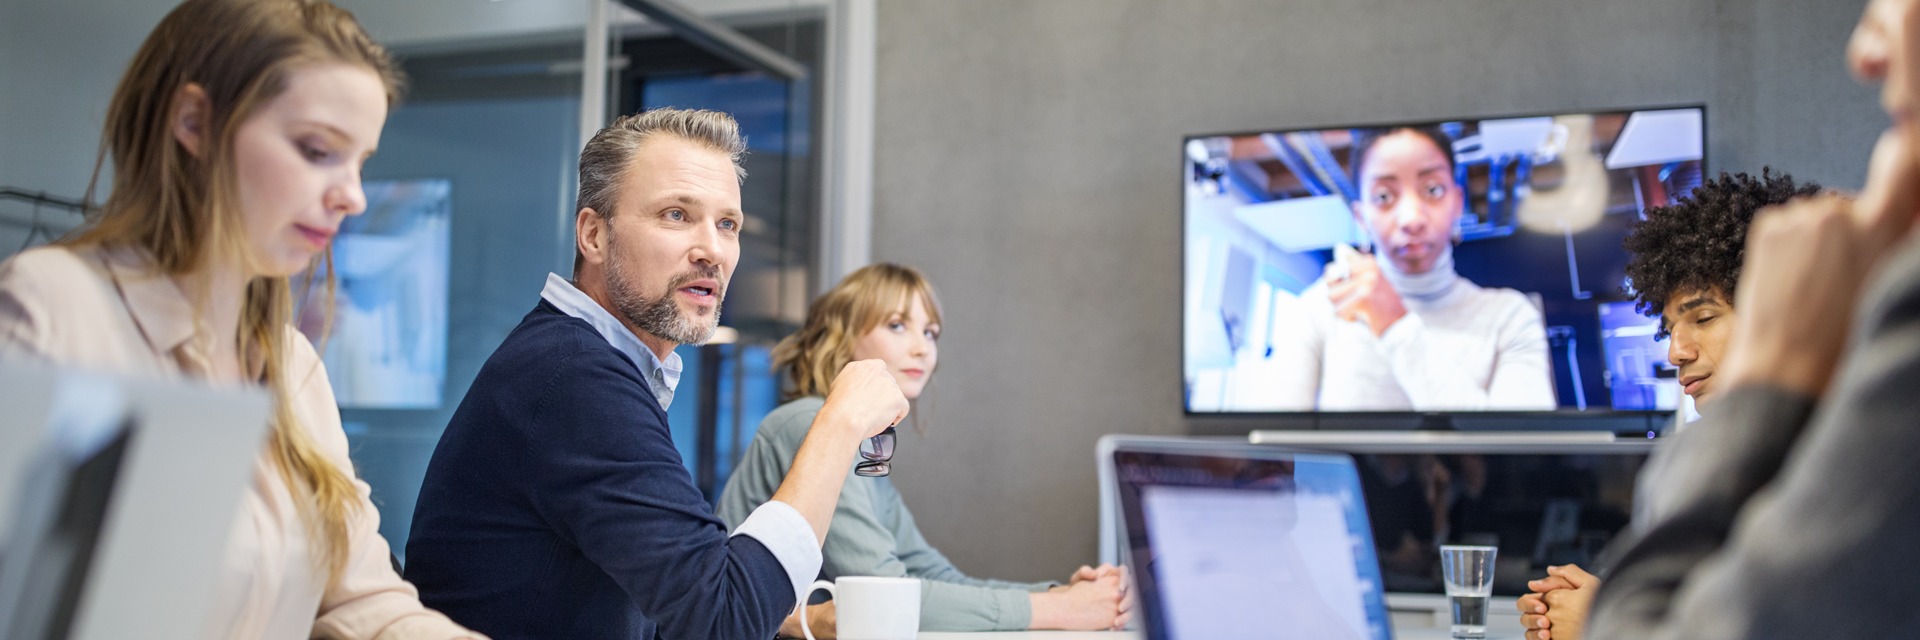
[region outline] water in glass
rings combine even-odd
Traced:
[[[1452,615],[1451,636],[1457,639],[1479,640],[1486,637],[1487,604],[1492,592],[1494,560],[1497,554],[1497,547],[1442,545],[1441,550],[1444,585],[1451,604]]]

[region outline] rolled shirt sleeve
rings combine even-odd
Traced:
[[[758,541],[769,550],[784,568],[793,586],[797,602],[804,598],[805,592],[820,571],[823,561],[823,555],[810,523],[793,507],[781,501],[769,501],[759,506],[731,532],[731,536],[748,536]]]

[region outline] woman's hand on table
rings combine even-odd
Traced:
[[[1072,576],[1068,585],[1051,589],[1047,592],[1030,594],[1032,616],[1029,628],[1036,629],[1078,630],[1082,631],[1116,629],[1123,627],[1130,618],[1132,599],[1128,593],[1125,569],[1104,565],[1098,569],[1083,567]]]
[[[1089,580],[1095,580],[1111,575],[1118,575],[1124,595],[1120,605],[1121,620],[1114,626],[1112,630],[1122,630],[1130,617],[1131,612],[1137,602],[1136,595],[1137,591],[1133,589],[1130,574],[1125,566],[1116,566],[1109,564],[1103,564],[1098,567],[1081,566],[1070,578],[1069,585],[1055,586],[1051,591],[1057,592],[1066,590],[1070,585]]]
[[[1128,585],[1128,575],[1125,567],[1119,567],[1109,564],[1102,564],[1098,568],[1082,565],[1070,578],[1067,586],[1090,580],[1096,580],[1109,575],[1116,575],[1120,576],[1123,588]],[[1064,590],[1065,586],[1056,586],[1053,590]]]

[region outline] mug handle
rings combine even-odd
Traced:
[[[802,593],[796,606],[795,612],[799,615],[801,626],[806,640],[816,640],[811,630],[810,622],[805,613],[807,602],[814,591],[824,589],[831,595],[837,597],[835,583],[825,580],[817,580]]]

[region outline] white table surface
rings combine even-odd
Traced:
[[[917,635],[918,640],[1141,640],[1144,635],[1133,631],[1111,632],[1085,631],[1078,632],[1066,631],[1016,631],[1012,632],[985,632],[965,633],[943,632],[922,632]],[[1395,640],[1450,640],[1449,629],[1442,627],[1414,627],[1395,630]],[[1491,630],[1486,640],[1522,640],[1521,632],[1517,629],[1510,632]]]
[[[1389,598],[1390,618],[1396,640],[1449,640],[1450,613],[1440,607],[1448,606],[1444,596],[1404,595],[1395,594]],[[953,633],[949,632],[920,632],[916,640],[1141,640],[1145,635],[1137,631],[1107,632],[1022,631],[1014,632]],[[1524,629],[1520,625],[1514,597],[1495,597],[1489,604],[1487,640],[1523,640]]]
[[[917,640],[1138,640],[1145,636],[1135,631],[1111,632],[1027,631],[1010,632],[987,632],[965,633],[943,632],[922,632],[917,635]],[[1416,627],[1396,630],[1395,640],[1450,640],[1448,628]],[[1497,630],[1490,630],[1487,640],[1521,640],[1521,633],[1517,630],[1510,633],[1503,633]]]
[[[1107,640],[1139,640],[1145,636],[1141,633],[1130,631],[1113,632],[1109,631],[1033,631],[960,633],[952,632],[923,632],[917,633],[917,640]]]

